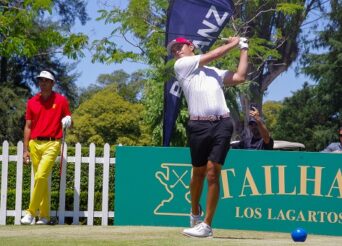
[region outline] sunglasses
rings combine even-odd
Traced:
[[[339,134],[339,137],[342,137],[342,134]]]

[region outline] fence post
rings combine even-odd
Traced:
[[[87,225],[93,225],[94,213],[94,196],[95,176],[95,163],[96,153],[95,144],[93,143],[90,144],[89,155],[89,162],[88,181],[88,206],[87,204],[88,212]]]
[[[108,143],[104,145],[104,156],[103,167],[102,194],[102,220],[101,224],[104,225],[108,225],[108,196],[109,172],[110,152],[110,147]]]
[[[75,156],[67,157],[67,144],[65,144],[62,163],[63,163],[59,194],[58,217],[59,224],[65,224],[65,216],[73,217],[73,224],[79,224],[79,220],[80,216],[87,218],[87,225],[94,225],[94,217],[102,217],[101,225],[108,225],[108,218],[114,218],[114,212],[108,207],[109,197],[109,181],[110,165],[115,163],[115,158],[110,158],[110,146],[107,142],[104,146],[104,153],[103,157],[96,157],[96,147],[94,143],[90,144],[89,149],[89,157],[82,157],[82,146],[78,142],[75,147]],[[7,217],[14,217],[14,224],[19,226],[21,217],[25,212],[23,207],[23,189],[24,179],[30,178],[30,197],[34,187],[34,175],[32,165],[24,165],[23,160],[23,141],[17,142],[17,153],[14,155],[9,155],[9,143],[4,140],[2,151],[0,154],[1,180],[0,213],[0,225],[6,225]],[[65,211],[66,191],[66,178],[68,161],[75,164],[74,183],[74,206],[73,211]],[[82,160],[88,167],[88,199],[86,211],[80,211],[81,185],[81,172]],[[8,200],[8,175],[10,165],[16,165],[15,206],[14,210],[8,210],[7,206]],[[95,191],[96,171],[97,163],[102,164],[103,170],[102,179],[102,209],[99,211],[95,211]],[[24,168],[30,168],[30,175],[24,178]],[[51,185],[51,176],[49,182]]]
[[[82,159],[81,144],[79,143],[76,144],[75,157],[75,167],[74,186],[74,207],[73,220],[73,224],[78,225],[79,223],[80,200],[81,193],[80,188],[81,168],[81,161]]]
[[[5,225],[6,223],[7,198],[8,174],[9,154],[9,143],[6,141],[4,141],[3,144],[2,162],[1,177],[1,192],[0,211],[0,225]]]
[[[64,150],[62,154],[63,158],[62,163],[62,167],[61,174],[59,182],[60,182],[59,199],[59,208],[57,208],[58,212],[58,220],[59,224],[64,224],[65,218],[65,199],[66,181],[66,176],[67,156],[67,145],[68,144],[64,143]]]
[[[23,143],[24,142],[20,141],[17,144],[17,163],[16,168],[17,166],[16,175],[16,191],[15,210],[15,218],[14,223],[15,225],[19,225],[22,214],[22,197],[23,171]]]

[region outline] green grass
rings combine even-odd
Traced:
[[[248,231],[226,230],[218,229],[214,231],[214,238],[208,239],[201,239],[185,237],[180,233],[183,228],[169,227],[109,226],[80,226],[68,225],[46,226],[20,226],[10,225],[0,227],[0,245],[33,245],[37,246],[60,245],[92,245],[96,246],[101,245],[159,245],[185,245],[189,246],[236,245],[299,245],[291,240],[290,234]],[[342,245],[342,237],[321,236],[315,235],[309,235],[304,245],[315,245],[319,246],[324,245]]]

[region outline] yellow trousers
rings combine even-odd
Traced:
[[[37,210],[39,210],[39,217],[50,218],[50,204],[49,195],[48,180],[52,170],[53,165],[57,157],[60,152],[61,142],[60,140],[52,141],[48,141],[30,140],[29,142],[30,156],[34,173],[34,187],[29,206],[28,211],[31,215],[36,216]]]

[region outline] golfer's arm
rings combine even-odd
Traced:
[[[31,125],[32,121],[30,120],[26,120],[26,122],[24,130],[24,153],[28,151],[28,145],[30,137],[31,131]]]
[[[246,49],[242,49],[240,52],[240,59],[237,71],[234,73],[229,73],[225,76],[224,80],[224,84],[229,86],[233,86],[244,82],[246,80],[248,67],[248,50]]]
[[[212,61],[221,57],[236,46],[237,46],[238,42],[239,39],[237,39],[225,44],[213,50],[201,55],[200,59],[199,66],[203,66],[211,62]]]

